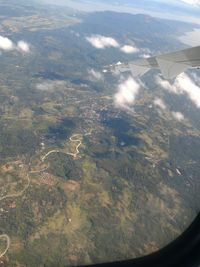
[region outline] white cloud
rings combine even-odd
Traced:
[[[47,80],[49,81],[44,81],[40,83],[37,83],[35,86],[36,89],[42,91],[47,92],[51,92],[51,93],[58,90],[62,90],[66,88],[67,86],[66,82],[61,80],[53,80],[55,81]]]
[[[28,43],[22,40],[17,43],[17,45],[15,45],[15,43],[11,40],[6,37],[0,36],[0,50],[9,51],[13,50],[17,50],[21,52],[27,53],[30,52],[30,48]]]
[[[195,83],[200,84],[200,76],[199,76],[195,73],[193,73],[191,74],[193,78],[195,81]]]
[[[117,107],[128,108],[129,108],[130,105],[134,104],[135,100],[140,88],[140,84],[135,81],[132,77],[129,77],[128,79],[121,83],[118,87],[118,91],[114,96],[114,102]]]
[[[104,77],[102,73],[98,71],[93,70],[95,69],[90,69],[89,71],[88,69],[89,79],[92,81],[99,81],[104,79]]]
[[[178,93],[176,88],[172,85],[170,84],[168,80],[165,80],[163,79],[159,76],[157,76],[156,79],[156,83],[162,87],[166,90],[170,91],[171,92]]]
[[[177,120],[180,121],[184,120],[184,115],[180,112],[172,112],[172,116]]]
[[[152,57],[152,53],[150,49],[148,48],[144,48],[140,49],[141,54],[140,57],[143,58],[147,58]]]
[[[27,53],[30,52],[30,48],[28,43],[24,41],[22,41],[22,40],[17,43],[17,48],[19,51]]]
[[[149,54],[143,54],[142,53],[141,58],[147,59],[145,58],[150,58],[152,56]]]
[[[98,49],[105,49],[107,47],[119,47],[119,43],[113,38],[100,35],[94,35],[90,37],[86,37],[86,40],[94,47]]]
[[[190,5],[196,6],[200,5],[200,0],[180,0],[180,1]]]
[[[79,33],[72,30],[70,30],[70,33],[75,35],[76,37],[80,37],[80,34]]]
[[[148,48],[143,48],[140,50],[144,53],[148,54],[152,54],[151,50]]]
[[[41,91],[47,91],[51,92],[54,91],[54,84],[51,82],[42,82],[44,83],[40,83],[36,84],[36,89],[40,90]]]
[[[183,92],[185,92],[188,96],[194,103],[199,109],[200,107],[200,87],[193,82],[187,75],[183,73],[184,74],[179,75],[176,79],[175,83],[175,87],[176,87],[178,91]]]
[[[136,47],[134,47],[129,45],[125,45],[121,47],[120,50],[125,53],[129,54],[134,53],[138,53],[139,51],[140,50]]]
[[[170,84],[169,81],[162,79],[159,77],[156,78],[157,83],[165,89],[176,94],[186,94],[195,105],[199,108],[200,108],[200,86],[197,84],[198,80],[199,79],[196,79],[196,83],[192,81],[190,77],[184,73],[178,75],[173,84]]]
[[[16,47],[15,46],[11,40],[6,37],[0,36],[0,49],[3,50],[7,51],[12,50]]]
[[[139,56],[140,58],[144,58],[144,59],[152,57],[152,53],[150,49],[148,48],[140,48],[139,51],[140,55]]]
[[[166,108],[166,105],[163,100],[159,98],[155,98],[154,103],[154,105],[158,107],[163,110],[166,110],[167,106]]]

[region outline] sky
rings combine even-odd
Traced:
[[[177,2],[181,2],[189,5],[196,6],[200,6],[200,0],[174,0],[173,3],[174,1]],[[173,1],[169,1],[171,2]]]
[[[157,17],[168,19],[172,19],[182,21],[195,23],[200,24],[200,0],[138,0],[109,0],[111,1],[103,0],[75,0],[77,1],[71,0],[40,0],[40,2],[57,5],[62,5],[88,12],[109,10],[119,12],[125,12],[133,14],[148,14],[152,16]]]
[[[157,2],[164,3],[162,2],[174,4],[175,3],[183,3],[188,5],[197,6],[199,5],[200,7],[200,0],[167,0],[169,1],[163,0],[154,0],[154,2]]]

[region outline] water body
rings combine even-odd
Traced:
[[[192,30],[194,31],[188,32],[182,36],[178,38],[181,42],[190,46],[199,46],[200,44],[200,28],[195,28],[197,29]]]

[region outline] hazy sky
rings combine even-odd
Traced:
[[[124,12],[136,14],[139,13],[147,14],[151,15],[155,17],[159,17],[168,19],[172,19],[200,24],[200,0],[138,0],[112,0],[108,1],[102,0],[56,0],[58,1],[52,0],[41,0],[44,2],[54,4],[67,6],[84,11],[92,12],[93,11],[101,11],[110,10],[120,12]]]

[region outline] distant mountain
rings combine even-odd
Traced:
[[[189,14],[197,16],[199,16],[200,8],[200,6],[196,6],[187,4],[181,1],[176,0],[170,1],[150,0],[152,1],[146,0],[142,0],[138,1],[134,0],[117,0],[119,1],[114,0],[110,0],[108,4],[114,5],[127,6],[141,8],[151,11],[173,12],[175,14],[179,14],[183,13],[189,15]],[[108,2],[109,1],[103,0],[97,0],[97,2],[107,4]]]
[[[62,0],[57,0],[56,2],[53,0],[34,0],[40,3],[65,6],[72,7],[82,11],[87,11],[91,12],[96,11],[104,11],[108,10],[113,11],[130,13],[137,14],[139,13],[152,15],[152,16],[156,17],[180,20],[181,21],[194,22],[200,24],[199,14],[200,12],[200,6],[196,6],[187,4],[182,1],[176,0],[172,1],[172,0],[167,1],[155,0],[142,0],[138,1],[134,0],[133,1],[129,0],[117,0],[119,1],[113,0],[108,1],[106,0],[96,0],[95,3],[91,0],[79,0],[75,1],[69,0],[68,1]]]

